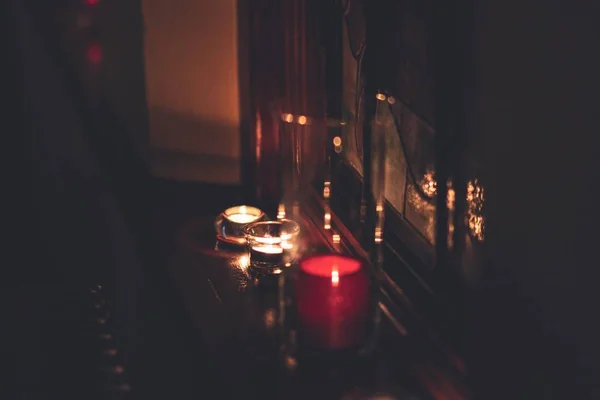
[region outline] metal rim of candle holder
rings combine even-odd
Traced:
[[[215,220],[215,228],[217,235],[217,241],[226,244],[236,246],[245,246],[246,242],[246,238],[243,230],[247,225],[262,221],[266,218],[265,212],[254,206],[241,205],[227,208],[218,215]],[[235,223],[228,218],[236,214],[248,214],[256,217],[257,218],[248,224],[240,223]]]

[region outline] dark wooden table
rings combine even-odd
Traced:
[[[232,187],[185,184],[178,187],[171,186],[178,194],[169,193],[168,209],[175,210],[178,215],[166,218],[163,210],[162,220],[167,221],[163,233],[166,246],[166,267],[185,312],[192,324],[195,338],[207,350],[203,356],[219,378],[219,393],[212,394],[212,398],[232,398],[238,396],[247,398],[300,399],[310,398],[327,399],[368,399],[383,394],[400,399],[461,399],[466,396],[457,368],[409,321],[392,321],[384,316],[379,342],[371,360],[341,368],[288,372],[279,355],[275,321],[276,297],[274,291],[252,285],[247,272],[247,260],[243,252],[215,250],[216,241],[213,224],[215,215],[224,208],[245,201],[240,190]],[[198,371],[198,385],[204,385],[205,377]]]

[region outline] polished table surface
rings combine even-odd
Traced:
[[[215,398],[228,398],[233,395],[251,398],[303,399],[308,397],[327,399],[367,399],[379,394],[387,394],[399,399],[461,399],[466,395],[455,366],[451,365],[448,359],[412,325],[402,326],[403,321],[392,322],[384,316],[378,345],[371,360],[342,368],[290,373],[285,369],[279,356],[275,321],[276,297],[272,289],[254,286],[247,275],[247,259],[243,252],[228,252],[215,250],[214,218],[223,208],[243,202],[240,191],[232,187],[227,188],[204,185],[187,184],[190,194],[171,197],[171,209],[175,208],[180,215],[170,219],[170,226],[164,229],[165,243],[169,243],[166,259],[166,268],[186,312],[192,322],[197,339],[208,351],[208,357],[222,379],[222,394]]]

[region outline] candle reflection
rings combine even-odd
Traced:
[[[284,204],[280,203],[278,207],[277,218],[278,220],[283,219],[286,217],[286,213],[285,206]]]
[[[476,240],[482,242],[485,238],[485,219],[483,215],[484,197],[484,189],[477,178],[467,181],[466,199],[467,203],[466,219],[469,230],[469,234]],[[430,202],[422,198],[414,187],[410,186],[407,193],[407,199],[410,205],[418,212],[426,218],[426,231],[422,233],[433,242],[435,227],[435,206]],[[418,183],[423,192],[430,197],[435,197],[437,194],[437,183],[435,179],[435,175],[433,171],[427,171]],[[451,212],[455,210],[456,192],[449,180],[448,185],[446,205]],[[449,233],[453,233],[454,227],[451,222],[449,228]]]
[[[325,181],[324,183],[323,194],[323,198],[325,199],[329,199],[330,197],[331,191],[330,186],[331,182],[329,181]]]

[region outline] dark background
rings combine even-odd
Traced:
[[[477,5],[475,113],[478,135],[474,136],[471,150],[480,154],[488,215],[487,247],[488,256],[478,297],[467,309],[467,335],[475,364],[480,366],[481,380],[493,394],[519,397],[520,389],[536,385],[537,398],[586,398],[598,392],[599,329],[597,321],[598,249],[598,152],[595,141],[600,128],[597,41],[600,36],[598,4],[593,2],[541,1],[536,2],[504,1]],[[2,13],[7,21],[10,61],[16,61],[13,71],[18,90],[8,96],[16,105],[16,126],[5,134],[26,136],[25,154],[14,162],[32,178],[19,178],[31,183],[31,190],[15,188],[10,196],[18,197],[24,218],[14,225],[18,241],[7,252],[15,262],[6,262],[2,282],[2,362],[11,373],[2,379],[2,386],[21,389],[21,393],[70,381],[68,374],[57,366],[69,365],[61,350],[74,347],[66,327],[61,335],[56,330],[56,321],[66,320],[84,287],[107,275],[117,283],[119,322],[133,347],[136,329],[140,329],[139,286],[154,268],[160,272],[160,257],[155,256],[147,224],[152,213],[149,204],[160,196],[151,190],[151,177],[127,137],[81,108],[80,93],[67,88],[72,86],[61,65],[52,60],[35,22],[16,0],[10,13]],[[133,26],[133,34],[139,34],[142,28]],[[69,371],[77,370],[77,364],[71,364]],[[123,110],[110,110],[123,116]],[[96,129],[104,135],[93,136]],[[540,387],[548,387],[542,396]]]

